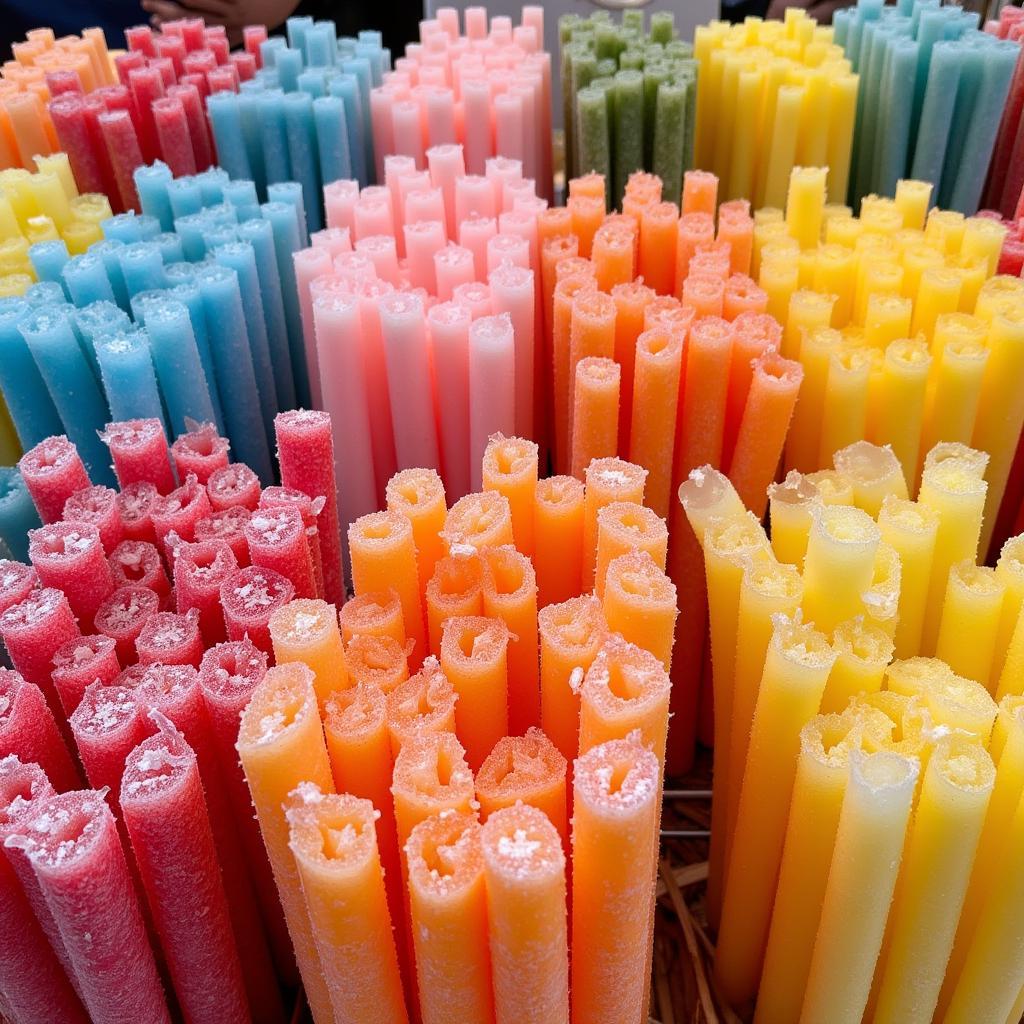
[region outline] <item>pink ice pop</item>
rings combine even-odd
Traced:
[[[94,621],[95,628],[115,642],[117,660],[126,666],[137,662],[135,642],[147,620],[160,610],[160,597],[150,588],[135,584],[127,584],[120,587],[111,594],[97,612]]]
[[[294,506],[302,514],[318,598],[324,596],[323,564],[318,519],[323,512],[326,500],[321,497],[313,499],[297,489],[288,487],[272,486],[263,489],[258,507],[267,509],[284,506]]]
[[[119,587],[125,585],[137,585],[147,587],[157,593],[162,602],[170,595],[170,583],[165,572],[159,553],[154,544],[142,541],[124,541],[112,552],[109,562],[115,585]]]
[[[243,851],[236,829],[200,687],[198,671],[190,665],[150,665],[145,671],[136,689],[136,696],[148,731],[154,731],[153,711],[170,721],[195,753],[207,804],[213,839],[222,871],[234,935],[241,955],[246,987],[256,1020],[261,1024],[282,1021],[283,1011],[268,948]]]
[[[230,546],[223,540],[209,540],[190,544],[183,544],[178,548],[174,564],[174,580],[177,611],[184,614],[192,609],[198,609],[200,627],[205,643],[211,645],[222,641],[226,635],[223,615],[220,605],[220,585],[239,566]]]
[[[239,960],[195,753],[174,726],[160,715],[160,732],[139,744],[128,757],[120,789],[121,810],[177,998],[186,1019],[197,1024],[241,1024],[250,1018]]]
[[[34,570],[30,565],[7,559],[0,559],[0,615],[12,606],[24,600],[38,585],[38,579]]]
[[[44,524],[60,520],[66,500],[75,492],[90,485],[87,472],[75,446],[66,436],[61,435],[45,439],[24,454],[18,464],[30,495]]]
[[[152,506],[160,494],[155,485],[147,481],[140,481],[128,485],[119,492],[117,498],[123,533],[126,539],[152,542],[156,539],[151,516]]]
[[[103,601],[115,588],[113,577],[105,556],[98,528],[90,524],[68,523],[53,523],[29,532],[29,556],[43,586],[58,588],[65,594],[83,629],[90,629],[94,614]]]
[[[100,485],[94,485],[75,492],[65,502],[62,519],[67,522],[91,524],[98,529],[104,553],[108,555],[123,538],[124,530],[116,493],[113,489]]]
[[[119,681],[109,684],[92,684],[87,687],[81,702],[69,720],[81,760],[91,785],[97,788],[107,787],[117,794],[127,754],[145,737],[147,731],[140,715],[134,687]]]
[[[60,1021],[69,1024],[88,1024],[88,1017],[70,981],[61,957],[66,955],[60,937],[30,865],[18,849],[3,849],[6,836],[17,830],[19,819],[29,813],[34,802],[49,798],[55,792],[38,764],[24,763],[13,755],[0,759],[0,987],[7,1012],[14,1022]]]
[[[0,758],[14,754],[28,762],[39,764],[56,790],[63,792],[78,788],[82,783],[82,778],[57,727],[55,720],[39,687],[27,682],[18,672],[0,668]]]
[[[230,547],[239,567],[247,567],[250,563],[249,552],[244,530],[251,514],[247,508],[237,506],[215,512],[196,523],[195,542],[215,540],[224,541]]]
[[[229,443],[227,439],[219,436],[213,424],[196,425],[189,433],[180,435],[171,445],[171,454],[179,480],[185,480],[188,475],[195,475],[200,484],[205,484],[215,470],[228,465]]]
[[[241,640],[247,637],[261,650],[271,654],[272,646],[269,631],[269,620],[274,611],[288,603],[295,597],[295,587],[288,578],[273,570],[252,566],[239,570],[223,582],[221,589],[221,601],[229,640]]]
[[[24,600],[6,610],[0,617],[0,633],[14,667],[24,678],[40,687],[46,697],[47,703],[55,715],[62,714],[62,706],[52,680],[52,659],[55,652],[62,644],[81,635],[67,598],[61,591],[53,588],[45,588],[33,592]]]
[[[132,879],[111,811],[99,792],[83,791],[52,796],[32,803],[29,814],[19,822],[19,830],[6,841],[25,850],[52,913],[81,988],[84,1002],[93,1024],[121,1024],[125,1021],[168,1024],[170,1019]]]
[[[159,497],[154,503],[151,509],[151,515],[158,548],[162,545],[165,537],[172,531],[182,540],[193,541],[195,524],[198,520],[210,514],[212,508],[205,488],[194,475],[188,475],[183,484],[167,495]]]
[[[136,641],[136,647],[139,663],[144,665],[159,664],[168,666],[177,665],[190,665],[199,668],[204,648],[199,626],[200,612],[194,608],[184,614],[169,612],[159,612],[146,622]]]
[[[261,485],[259,479],[253,470],[241,463],[233,463],[213,471],[206,485],[211,505],[216,512],[239,506],[253,511],[258,506],[261,490]]]
[[[319,539],[323,565],[324,591],[326,599],[340,609],[345,599],[338,514],[334,451],[330,417],[327,413],[313,410],[295,410],[278,414],[275,424],[282,485],[299,491],[314,499],[324,498],[324,506],[319,518]]]
[[[218,644],[206,652],[200,670],[200,685],[213,741],[236,827],[246,858],[263,919],[281,978],[297,978],[291,945],[264,843],[252,808],[251,797],[236,751],[241,714],[267,671],[268,655],[246,639]]]
[[[107,684],[113,681],[121,671],[115,640],[101,633],[72,639],[61,646],[53,655],[52,679],[66,714],[70,715],[77,708],[88,685],[95,682]],[[97,628],[99,628],[99,614],[109,606],[109,597],[97,614]]]
[[[266,569],[272,569],[292,581],[297,598],[315,598],[315,584],[305,528],[301,514],[294,506],[280,506],[272,508],[259,510],[250,517],[245,529],[252,565]]]
[[[108,424],[101,437],[110,449],[115,474],[122,489],[129,484],[145,481],[154,484],[162,495],[168,493],[176,487],[170,461],[167,439],[161,421],[155,418],[121,421]]]

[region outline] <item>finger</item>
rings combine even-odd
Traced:
[[[178,19],[187,15],[184,7],[173,0],[142,0],[142,6],[157,23]]]
[[[231,0],[190,0],[187,4],[187,14],[215,15],[221,18],[227,18],[236,11],[239,5]]]

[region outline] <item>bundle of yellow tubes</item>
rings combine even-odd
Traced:
[[[785,468],[808,472],[830,467],[834,453],[860,438],[893,448],[912,496],[917,493],[925,456],[938,442],[961,442],[989,454],[987,504],[980,551],[984,561],[1024,419],[1024,280],[995,274],[1005,230],[999,221],[929,208],[932,186],[921,181],[901,180],[894,198],[865,197],[858,218],[847,208],[826,204],[830,169],[805,167],[792,170],[785,210],[764,208],[755,215],[752,273],[768,296],[768,311],[784,325],[782,354],[800,361],[805,372],[786,447]]]
[[[938,443],[925,457],[918,497],[911,501],[902,468],[892,449],[859,441],[835,453],[833,468],[807,474],[794,471],[770,490],[770,533],[743,507],[727,478],[713,469],[696,470],[679,494],[705,555],[716,714],[714,795],[707,916],[718,934],[715,975],[723,999],[761,1024],[926,1024],[932,1020],[958,1024],[1019,1020],[1024,992],[1024,614],[1024,536],[1008,540],[994,568],[976,565],[986,502],[986,454],[958,443]]]
[[[803,9],[789,8],[783,22],[749,18],[736,26],[720,20],[695,29],[693,54],[699,65],[695,148],[698,166],[718,175],[723,199],[749,198],[754,208],[782,206],[790,174],[793,166],[831,166],[828,197],[833,201],[845,201],[857,105],[858,75],[854,74],[841,46],[833,42],[833,28],[818,25]]]
[[[9,168],[0,172],[0,297],[20,295],[38,278],[29,257],[29,247],[39,242],[63,240],[72,256],[85,252],[92,243],[103,240],[101,222],[112,215],[109,199],[101,194],[79,194],[67,155],[60,152],[34,158],[37,169],[34,173],[24,168]]]

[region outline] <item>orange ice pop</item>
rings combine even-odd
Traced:
[[[553,476],[539,480],[535,497],[535,543],[534,564],[536,569],[538,590],[538,603],[540,607],[563,601],[579,593],[583,564],[584,526],[584,485],[572,476]]]
[[[670,671],[677,612],[675,587],[671,580],[646,551],[632,551],[612,559],[607,568],[602,606],[608,628],[630,642],[654,654],[662,663],[666,671]]]
[[[502,620],[509,630],[508,663],[508,730],[513,735],[520,735],[540,722],[539,657],[537,616],[538,592],[536,576],[532,563],[524,554],[511,547],[498,547],[483,552],[483,613],[488,617]]]
[[[496,1024],[566,1024],[569,1015],[565,858],[559,833],[542,811],[521,803],[494,812],[480,828],[486,887]]]
[[[442,628],[441,659],[442,670],[451,683],[458,698],[455,711],[456,733],[466,750],[467,761],[476,771],[496,742],[508,732],[508,670],[507,651],[510,631],[503,621],[482,616],[456,616],[447,620]]]
[[[430,650],[433,655],[440,655],[441,633],[444,622],[453,615],[477,615],[482,613],[482,562],[480,556],[474,553],[444,557],[436,563],[434,573],[427,585],[426,594],[426,604]]]
[[[537,444],[529,440],[497,434],[490,438],[483,455],[482,470],[482,486],[484,491],[495,491],[505,496],[509,503],[513,537],[516,547],[529,557],[533,555],[533,508],[538,476],[539,454]]]
[[[386,710],[389,736],[393,755],[397,757],[398,753],[407,742],[420,735],[455,731],[455,710],[456,696],[452,685],[442,671],[436,657],[429,656],[419,671],[386,696]]]
[[[501,808],[513,806],[518,800],[537,808],[546,814],[561,836],[564,848],[569,851],[566,781],[567,761],[541,729],[532,727],[522,736],[502,737],[488,755],[477,774],[476,791],[483,820]]]

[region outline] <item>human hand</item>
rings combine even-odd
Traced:
[[[297,8],[299,0],[189,0],[185,3],[180,3],[175,0],[141,0],[142,7],[150,16],[150,20],[154,27],[160,27],[164,22],[183,18],[200,16],[210,25],[223,25],[232,34],[238,34],[245,25],[262,24],[273,28],[283,23]]]

